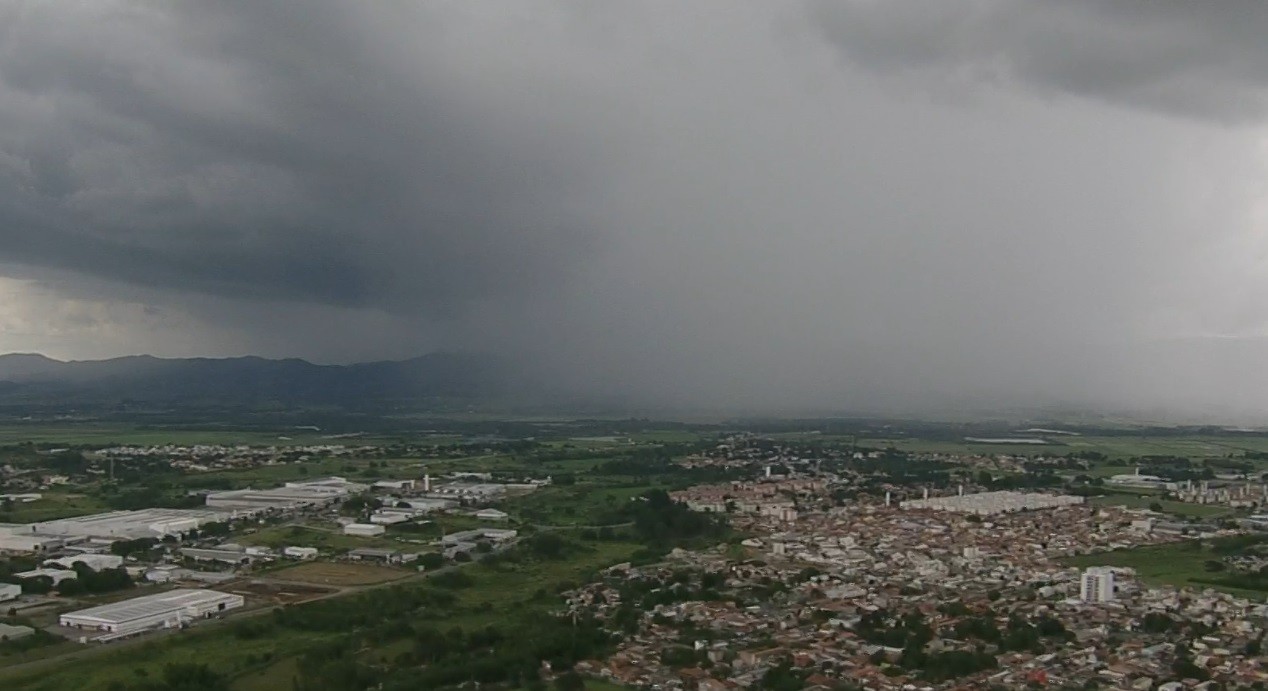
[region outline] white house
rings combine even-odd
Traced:
[[[386,532],[386,528],[382,525],[357,523],[350,523],[344,526],[343,531],[345,535],[365,537],[373,537],[382,535]]]
[[[3,583],[5,584],[0,584],[0,602],[15,600],[21,595],[22,590],[20,585]]]
[[[475,517],[481,520],[489,521],[504,522],[509,519],[509,514],[496,509],[488,508],[476,512]]]
[[[287,546],[281,551],[285,557],[307,560],[316,558],[318,555],[318,549],[313,547]]]

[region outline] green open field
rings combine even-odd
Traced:
[[[295,481],[331,475],[343,476],[354,481],[368,481],[380,479],[417,479],[430,471],[423,460],[414,458],[376,459],[318,458],[306,462],[265,465],[249,468],[187,474],[179,480],[185,486],[193,488],[227,482],[236,487],[273,487],[289,481]]]
[[[360,548],[377,548],[403,550],[419,552],[432,551],[426,545],[412,543],[386,536],[372,537],[362,537],[342,534],[336,525],[326,526],[287,525],[266,527],[251,533],[242,533],[233,537],[234,542],[245,545],[256,545],[278,548],[289,546],[315,547],[321,550],[337,552]],[[410,535],[402,537],[418,540],[427,540],[427,537]]]
[[[552,486],[543,488],[524,496],[508,500],[501,507],[519,521],[541,525],[564,526],[590,526],[602,524],[608,514],[654,487],[650,485],[608,486],[588,483],[579,483],[572,486]]]
[[[588,549],[559,561],[510,565],[503,570],[475,562],[462,570],[474,578],[474,585],[456,592],[459,602],[458,613],[438,616],[430,622],[442,629],[459,626],[470,630],[496,622],[504,622],[515,617],[541,616],[556,606],[557,600],[552,596],[541,598],[541,592],[554,593],[561,583],[581,583],[599,569],[626,560],[641,547],[636,543],[613,542],[609,543],[588,543]],[[294,657],[279,657],[274,663],[265,668],[244,673],[234,680],[233,691],[273,691],[279,688],[288,688],[296,670]],[[392,658],[412,647],[410,640],[385,643],[361,652],[366,659]],[[621,690],[620,686],[599,685],[591,687],[599,691]]]
[[[9,511],[0,511],[4,521],[19,523],[35,522],[102,512],[110,510],[100,499],[82,494],[62,491],[42,491],[43,499],[28,503],[13,503]]]
[[[1092,566],[1114,566],[1134,568],[1139,578],[1147,584],[1156,585],[1168,585],[1201,589],[1210,588],[1260,600],[1268,598],[1268,592],[1249,591],[1204,583],[1199,581],[1219,576],[1206,570],[1205,565],[1208,560],[1217,560],[1221,558],[1207,546],[1196,540],[1187,541],[1072,557],[1062,560],[1066,565],[1084,568]]]
[[[1234,515],[1237,511],[1225,506],[1196,504],[1162,499],[1156,497],[1122,493],[1114,493],[1087,499],[1090,504],[1098,506],[1121,506],[1129,508],[1147,508],[1155,502],[1161,505],[1163,512],[1183,517],[1202,518],[1216,518]]]

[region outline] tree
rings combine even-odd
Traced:
[[[444,563],[444,557],[439,553],[433,553],[435,552],[421,555],[418,560],[419,564],[428,570],[434,570],[442,567]]]
[[[1163,507],[1160,502],[1154,501],[1148,505],[1149,510],[1155,512],[1159,513],[1163,512]]]

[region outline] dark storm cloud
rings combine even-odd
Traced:
[[[567,275],[572,258],[587,251],[589,221],[569,199],[585,190],[585,134],[541,117],[543,95],[510,84],[493,109],[455,77],[478,52],[466,51],[443,15],[414,7],[361,11],[358,3],[313,2],[297,14],[273,3],[77,4],[10,3],[0,21],[0,259],[11,264],[56,268],[159,288],[255,299],[285,299],[423,312],[460,309],[464,301],[533,290]]]
[[[1264,51],[1264,37],[1268,29],[1268,4],[1257,0],[1232,0],[1214,3],[1143,0],[998,0],[889,2],[870,0],[824,0],[813,7],[823,32],[851,62],[888,74],[912,72],[933,74],[959,85],[988,84],[1006,88],[1007,82],[1019,82],[1050,93],[1068,94],[1219,121],[1256,121],[1268,114],[1268,51]]]
[[[9,3],[0,15],[0,349],[55,348],[82,357],[152,351],[169,355],[259,354],[336,361],[408,356],[436,348],[492,350],[523,363],[553,385],[595,397],[729,411],[924,410],[1044,402],[1130,407],[1170,401],[1191,411],[1216,402],[1268,413],[1268,398],[1238,370],[1211,366],[1211,339],[1251,344],[1268,333],[1268,244],[1260,241],[1268,176],[1258,145],[1267,76],[1260,5],[1056,2],[648,2],[396,3],[130,3],[88,3]]]

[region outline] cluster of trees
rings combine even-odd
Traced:
[[[587,618],[536,617],[530,622],[516,620],[471,631],[456,627],[444,631],[426,624],[414,625],[403,633],[414,643],[408,652],[401,653],[390,667],[367,664],[357,656],[358,647],[349,638],[311,651],[299,665],[300,673],[293,684],[296,691],[361,691],[367,688],[378,688],[388,691],[423,688],[440,688],[470,683],[483,685],[506,684],[536,688],[544,687],[541,677],[542,661],[548,662],[553,670],[566,673],[577,661],[598,656],[609,650],[615,639],[595,621]],[[525,636],[522,632],[531,624],[532,636]],[[560,688],[569,688],[567,681]]]
[[[894,615],[883,609],[864,614],[854,628],[855,632],[862,638],[871,643],[892,648],[922,648],[934,638],[934,633],[922,614],[915,610],[901,615]]]
[[[340,512],[344,515],[358,515],[367,511],[371,511],[382,507],[382,502],[371,495],[362,494],[353,496],[343,502],[340,508]]]
[[[905,650],[900,665],[906,668],[920,670],[921,676],[932,681],[944,681],[974,674],[978,672],[996,668],[998,664],[996,657],[979,649],[974,651],[960,650],[941,651],[933,653],[926,653],[919,651]]]
[[[41,576],[20,581],[25,592],[36,594],[45,594],[55,590],[58,594],[67,596],[104,593],[130,588],[136,584],[123,568],[94,570],[81,562],[75,562],[72,566],[78,577],[62,579],[55,587],[51,578]]]
[[[1070,640],[1073,636],[1059,620],[1045,615],[1039,617],[1032,623],[1020,617],[1011,616],[1005,629],[1001,632],[995,623],[995,616],[988,612],[981,616],[961,618],[953,628],[954,634],[957,638],[978,640],[996,645],[1003,651],[1028,651],[1041,654],[1045,648],[1043,640],[1048,639]]]
[[[658,489],[646,492],[639,501],[630,502],[621,508],[620,513],[624,520],[633,522],[634,534],[644,542],[663,545],[688,543],[702,538],[719,539],[726,535],[727,527],[724,519],[719,516],[691,511],[686,505],[672,500],[666,491]]]
[[[111,544],[110,549],[111,553],[116,555],[125,557],[134,556],[142,556],[147,554],[161,543],[156,538],[137,538],[139,539],[117,541]]]
[[[663,449],[653,449],[656,455],[649,458],[646,453],[634,453],[602,463],[595,470],[600,474],[694,484],[716,483],[742,479],[752,476],[758,469],[758,464],[754,463],[746,467],[729,468],[717,466],[708,466],[687,468],[673,462]]]
[[[914,458],[891,448],[878,458],[852,459],[846,466],[861,474],[875,476],[863,484],[876,485],[885,482],[913,485],[921,484],[936,487],[946,487],[952,484],[952,471],[958,469],[954,464],[938,460]]]
[[[193,495],[181,490],[173,490],[159,484],[153,484],[113,491],[115,487],[106,485],[98,495],[108,507],[115,510],[137,510],[151,508],[197,508],[204,505],[205,499],[198,495]]]
[[[1059,620],[1044,615],[1031,622],[1017,616],[1011,616],[1003,632],[995,625],[995,615],[989,611],[973,616],[962,616],[946,634],[957,639],[981,642],[976,650],[927,651],[928,643],[934,639],[934,633],[921,613],[913,611],[898,615],[880,610],[863,615],[854,631],[866,641],[891,648],[901,648],[903,652],[897,665],[907,670],[918,671],[926,680],[941,681],[964,676],[995,667],[997,663],[995,656],[985,651],[984,644],[991,644],[1001,651],[1028,651],[1039,653],[1044,650],[1044,639],[1070,640],[1073,636]],[[970,612],[961,602],[943,604],[940,609],[948,614],[964,615]],[[876,662],[884,660],[882,654]]]
[[[397,620],[410,621],[415,611],[423,607],[442,609],[451,606],[454,601],[454,596],[440,589],[398,586],[390,588],[376,589],[354,595],[281,608],[274,610],[274,620],[277,625],[300,630],[323,632],[345,632],[377,626]]]
[[[808,670],[798,669],[793,667],[790,660],[786,659],[767,670],[760,682],[760,688],[772,691],[798,691],[804,687],[806,678],[808,674]]]
[[[653,610],[656,606],[688,601],[716,601],[725,599],[721,591],[725,584],[725,575],[720,573],[685,569],[679,569],[666,578],[649,577],[624,579],[617,587],[622,605],[617,611],[617,617],[625,616],[623,623],[636,623],[642,612]],[[629,613],[623,613],[627,608]]]

